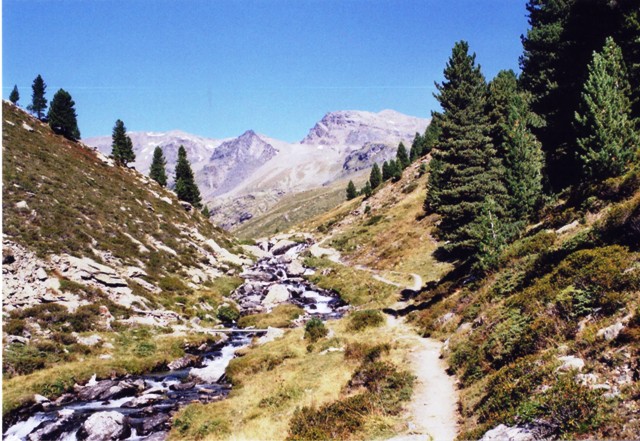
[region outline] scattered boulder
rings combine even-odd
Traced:
[[[198,357],[194,355],[189,354],[180,358],[169,363],[167,366],[170,370],[178,370],[193,366],[199,361]]]
[[[562,234],[570,231],[578,227],[579,226],[579,222],[580,221],[576,220],[556,230],[557,235],[558,234]]]
[[[305,269],[301,262],[300,261],[296,259],[291,262],[287,267],[286,272],[289,276],[300,276],[304,274],[305,273]]]
[[[267,329],[267,333],[258,339],[257,342],[258,345],[262,345],[275,340],[284,336],[284,330],[279,328],[269,327]]]
[[[124,438],[128,436],[130,432],[125,416],[119,412],[111,411],[93,413],[84,423],[78,433],[78,438],[90,441],[105,441]]]
[[[619,334],[625,327],[622,322],[617,322],[617,323],[599,330],[597,333],[597,337],[602,338],[607,341],[611,341],[617,338]]]
[[[83,337],[80,336],[76,337],[77,342],[83,345],[91,347],[95,346],[104,340],[97,334],[94,334],[89,336]]]
[[[496,427],[486,432],[480,441],[534,441],[538,438],[532,430],[524,427],[511,427],[501,424]]]
[[[277,242],[273,245],[271,249],[271,253],[274,255],[278,255],[283,254],[289,250],[297,245],[298,245],[298,243],[285,239],[284,239]]]
[[[275,284],[270,287],[266,296],[262,301],[263,306],[267,308],[271,308],[279,304],[286,302],[290,298],[290,294],[286,286],[278,284]]]
[[[562,356],[557,359],[563,363],[558,369],[560,371],[566,371],[575,370],[580,371],[584,368],[585,364],[584,360],[578,357],[573,356],[569,355],[567,356]]]

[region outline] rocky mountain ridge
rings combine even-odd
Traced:
[[[246,220],[265,213],[285,195],[316,188],[328,184],[393,156],[400,141],[410,145],[416,132],[423,133],[429,120],[408,116],[388,109],[377,113],[361,111],[341,111],[327,113],[300,143],[290,143],[267,137],[249,130],[237,138],[222,140],[204,138],[178,131],[163,133],[130,133],[137,159],[132,165],[143,173],[148,173],[154,147],[161,146],[167,159],[170,186],[179,144],[184,145],[205,202],[214,214],[213,221],[225,228],[232,229]],[[107,156],[111,149],[111,137],[87,138],[86,143],[97,148]],[[354,153],[359,159],[354,162]],[[385,153],[377,154],[381,149]]]

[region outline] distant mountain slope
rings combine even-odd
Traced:
[[[250,130],[237,138],[224,140],[208,139],[176,131],[164,133],[130,133],[137,157],[133,165],[144,174],[148,172],[154,147],[161,146],[167,158],[170,183],[179,145],[184,144],[204,200],[214,212],[214,222],[226,228],[233,228],[246,220],[264,214],[285,195],[324,186],[393,156],[400,141],[410,144],[416,132],[422,133],[428,124],[428,120],[409,116],[390,110],[385,110],[378,113],[359,111],[343,111],[327,113],[300,143],[289,143],[258,134]],[[111,150],[111,137],[87,138],[86,143],[96,147],[107,156]],[[383,154],[366,154],[372,149]],[[358,157],[357,161],[352,159],[354,154]]]

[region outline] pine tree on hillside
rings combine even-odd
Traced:
[[[434,213],[438,212],[440,204],[440,194],[444,185],[442,173],[443,167],[443,163],[439,156],[435,155],[428,164],[428,173],[429,173],[427,185],[427,193],[424,204],[424,211],[427,213]]]
[[[201,207],[201,196],[195,180],[194,175],[187,157],[185,148],[181,145],[178,151],[178,157],[175,169],[175,190],[178,198],[189,203],[198,208]]]
[[[406,169],[411,163],[408,153],[405,146],[404,146],[403,142],[400,142],[397,150],[396,157],[396,161],[401,169],[402,170]]]
[[[492,126],[490,135],[498,153],[498,157],[504,157],[505,152],[502,147],[506,137],[505,132],[505,127],[512,98],[518,93],[517,80],[516,74],[511,70],[501,70],[489,84],[488,109],[490,122]]]
[[[49,109],[48,116],[49,124],[53,131],[71,140],[80,140],[80,133],[77,123],[77,117],[75,109],[75,103],[70,94],[61,88],[54,96]]]
[[[496,267],[499,261],[500,254],[507,242],[507,236],[503,222],[499,215],[501,208],[490,195],[482,203],[475,222],[471,225],[469,234],[472,240],[475,244],[476,251],[474,257],[474,269],[484,273]]]
[[[389,171],[392,181],[395,182],[399,181],[402,177],[402,168],[399,164],[399,161],[395,160],[390,160],[389,163]]]
[[[20,98],[19,92],[16,84],[14,87],[9,97],[9,101],[10,100],[12,104],[17,105],[18,102]]]
[[[631,85],[633,113],[634,118],[640,118],[640,8],[637,0],[619,0],[617,3],[619,10],[619,19],[620,23],[617,27],[618,31],[616,35],[616,39],[620,44],[628,71],[629,79]]]
[[[385,161],[383,164],[382,169],[382,177],[383,181],[387,181],[393,177],[393,171],[391,167],[390,166],[389,162]]]
[[[415,135],[410,149],[409,158],[412,163],[422,156],[422,152],[424,148],[423,145],[423,137],[417,131]]]
[[[594,54],[588,68],[589,76],[585,84],[580,105],[575,117],[578,136],[579,157],[585,175],[590,178],[603,178],[619,175],[625,170],[626,164],[634,158],[636,150],[640,145],[639,136],[631,116],[630,88],[621,51],[612,38],[608,38],[602,51]]]
[[[353,181],[350,180],[347,187],[346,192],[346,196],[347,200],[351,200],[356,198],[357,196],[357,190],[353,182]]]
[[[149,177],[154,180],[163,187],[166,187],[167,183],[166,166],[166,160],[163,154],[162,148],[158,145],[154,150],[152,162],[150,168]]]
[[[30,111],[39,119],[42,120],[45,114],[45,111],[47,107],[47,100],[45,97],[46,85],[39,74],[34,80],[32,86],[32,103],[26,108]]]
[[[372,189],[376,189],[382,182],[382,174],[379,167],[377,163],[374,163],[370,173],[370,177],[369,181]]]
[[[126,133],[126,128],[121,120],[118,119],[115,124],[112,133],[112,155],[118,164],[126,166],[130,162],[135,161],[135,156],[131,139]]]
[[[369,198],[372,194],[373,190],[370,182],[368,180],[361,192],[365,197],[365,198]]]
[[[207,205],[204,205],[201,211],[202,215],[206,218],[208,219],[211,215],[210,211]]]
[[[432,152],[432,151],[438,144],[441,133],[441,129],[437,122],[432,119],[430,123],[426,129],[423,138],[423,144],[422,156],[424,156]]]
[[[455,44],[450,58],[444,71],[445,82],[436,85],[438,92],[436,99],[440,102],[443,112],[433,114],[433,118],[442,130],[437,150],[437,157],[442,163],[442,169],[438,176],[439,187],[434,189],[438,194],[437,212],[443,217],[438,228],[440,238],[448,242],[442,249],[460,257],[471,257],[478,249],[478,242],[470,233],[478,219],[482,205],[487,197],[492,197],[497,207],[493,215],[500,218],[504,216],[503,208],[506,202],[506,191],[501,180],[502,168],[489,134],[491,128],[486,110],[487,94],[487,85],[479,67],[475,63],[475,54],[469,56],[467,43],[462,41]]]
[[[527,221],[531,220],[541,201],[542,195],[542,171],[544,159],[540,144],[530,129],[541,124],[540,119],[530,111],[528,96],[524,93],[515,93],[510,100],[506,121],[502,124],[503,134],[503,143],[501,149],[504,153],[503,163],[505,170],[505,184],[509,197],[509,202],[508,206],[511,219],[516,230],[520,229]]]

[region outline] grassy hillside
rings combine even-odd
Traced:
[[[174,195],[134,170],[114,166],[108,159],[80,143],[72,142],[52,133],[49,127],[15,106],[3,102],[3,379],[3,414],[32,399],[34,393],[56,396],[73,386],[74,382],[88,380],[93,373],[103,374],[146,371],[184,353],[183,347],[189,340],[200,341],[211,337],[200,335],[191,320],[197,318],[204,324],[217,324],[216,309],[228,301],[225,297],[243,280],[235,276],[239,268],[239,249],[234,239],[208,222],[198,211],[181,205]],[[70,269],[81,257],[102,269],[103,273],[94,277],[84,262],[78,270]],[[95,334],[102,340],[96,345],[82,344],[82,338]],[[171,335],[170,324],[180,328],[183,335]]]
[[[284,196],[277,204],[266,213],[256,217],[240,225],[233,233],[241,238],[259,238],[287,231],[293,226],[310,219],[334,208],[345,200],[345,191],[348,181],[337,181],[328,186]],[[354,182],[359,185],[366,181],[367,177],[362,173],[353,177]]]
[[[325,242],[341,251],[343,259],[354,265],[364,265],[389,278],[395,274],[407,284],[407,273],[418,273],[426,282],[431,280],[412,302],[418,309],[407,316],[421,334],[446,340],[445,353],[452,374],[457,374],[461,389],[461,439],[476,439],[499,424],[529,427],[553,437],[584,437],[631,439],[640,437],[640,422],[635,416],[640,406],[640,257],[640,178],[637,170],[579,192],[575,191],[545,210],[542,221],[528,228],[526,234],[503,251],[498,268],[483,277],[472,276],[464,266],[438,262],[432,254],[438,245],[429,234],[438,219],[434,216],[423,216],[426,176],[419,176],[419,165],[413,165],[398,184],[387,183],[368,200],[359,199],[346,203],[302,225],[301,229],[326,235]]]

